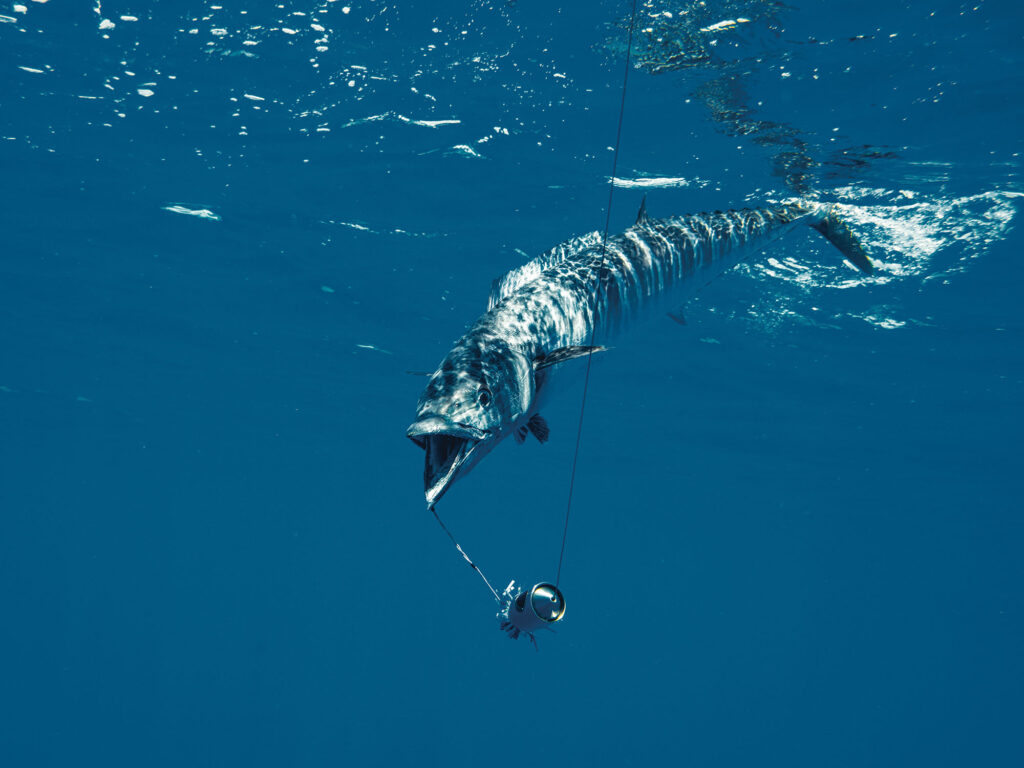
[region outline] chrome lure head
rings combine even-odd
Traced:
[[[556,585],[542,582],[527,590],[518,589],[512,580],[501,596],[501,603],[497,617],[501,628],[514,640],[524,633],[536,644],[534,633],[542,629],[549,629],[564,617],[566,606],[564,597]]]
[[[513,430],[513,426],[529,411],[535,392],[533,368],[528,358],[500,339],[485,333],[471,333],[459,341],[432,376],[418,403],[416,421],[407,429],[407,436],[425,450],[424,486],[427,507],[431,509],[457,478],[463,476],[501,440]]]

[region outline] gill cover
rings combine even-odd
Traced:
[[[513,432],[516,424],[530,409],[536,390],[533,364],[522,353],[495,337],[477,337],[471,334],[456,344],[429,381],[417,404],[417,416],[406,435],[425,451],[424,488],[426,503],[430,509],[457,479],[467,474],[480,459],[504,437]]]

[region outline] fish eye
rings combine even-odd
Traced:
[[[491,403],[492,397],[490,390],[487,387],[483,386],[478,390],[478,401],[481,406],[487,407]]]

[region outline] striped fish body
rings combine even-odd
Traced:
[[[635,226],[609,239],[605,248],[598,233],[576,238],[501,278],[492,289],[489,311],[479,318],[468,335],[479,333],[483,339],[497,333],[532,359],[560,348],[586,344],[594,336],[605,342],[624,330],[642,314],[675,307],[702,284],[747,258],[753,249],[763,247],[815,213],[813,206],[792,204],[758,209],[696,214],[654,220],[641,213]]]
[[[804,222],[819,231],[860,268],[869,272],[872,266],[851,232],[828,206],[800,202],[756,209],[697,214],[660,219],[647,218],[643,206],[634,226],[602,243],[596,232],[568,241],[493,283],[488,309],[455,345],[430,380],[417,405],[417,418],[406,434],[426,451],[424,479],[427,504],[431,508],[457,477],[461,477],[502,439],[512,433],[521,442],[529,430],[543,442],[549,430],[537,413],[541,395],[551,389],[551,373],[570,360],[589,354],[591,339],[607,340],[625,329],[647,311],[677,307],[691,290],[750,256],[753,252]]]

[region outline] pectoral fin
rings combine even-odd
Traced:
[[[556,349],[545,355],[540,356],[534,360],[534,369],[538,371],[574,359],[584,357],[597,352],[606,351],[607,348],[602,346],[569,346]]]
[[[545,443],[549,440],[550,431],[545,419],[539,414],[534,414],[529,420],[527,426],[529,430],[536,438],[541,443]]]

